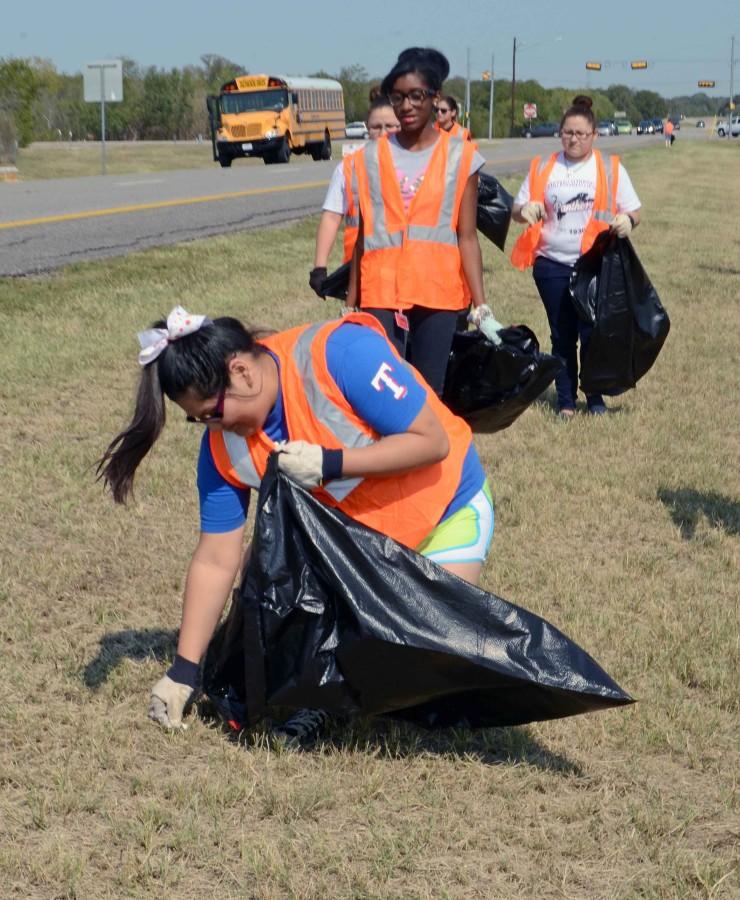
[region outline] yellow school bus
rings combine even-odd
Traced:
[[[222,167],[230,167],[235,157],[262,157],[265,164],[288,163],[292,154],[309,153],[314,160],[331,159],[332,140],[345,137],[345,118],[342,85],[333,79],[299,77],[280,75],[244,75],[223,85],[218,96],[207,97],[214,161],[218,161]]]

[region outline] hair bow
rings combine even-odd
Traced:
[[[174,307],[167,317],[167,328],[153,328],[138,333],[138,338],[141,348],[138,357],[140,365],[145,366],[156,360],[166,347],[170,343],[197,331],[205,324],[210,324],[210,320],[205,315],[194,315],[189,313],[179,305]]]

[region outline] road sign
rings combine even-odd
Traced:
[[[714,88],[717,83],[713,80],[699,80],[697,84],[701,88]]]
[[[122,61],[118,60],[102,60],[86,64],[83,71],[84,102],[121,102],[123,98]]]
[[[585,64],[586,69],[589,70],[600,71],[602,68],[602,64],[599,62],[590,62],[590,61]]]
[[[523,107],[523,113],[525,119],[532,119],[537,117],[537,105],[534,103],[526,103]]]

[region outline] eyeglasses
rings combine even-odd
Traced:
[[[433,97],[437,92],[429,89],[414,89],[408,92],[394,91],[387,96],[393,107],[400,107],[403,103],[407,98],[412,106],[421,106],[428,97]]]
[[[222,421],[224,413],[224,405],[225,401],[226,387],[223,387],[218,394],[216,404],[213,411],[204,416],[198,417],[187,415],[185,420],[190,423],[206,425],[215,424]]]
[[[368,131],[375,132],[379,131],[394,132],[400,129],[400,124],[395,124],[381,123],[381,124],[368,125]]]
[[[581,141],[593,136],[594,132],[586,132],[570,130],[564,130],[560,132],[561,136],[567,139],[575,138],[577,140]]]
[[[444,114],[452,112],[450,108],[438,106],[435,112]]]

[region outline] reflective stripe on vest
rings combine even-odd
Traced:
[[[457,233],[452,228],[459,167],[461,163],[464,148],[462,141],[449,141],[442,202],[437,226],[409,225],[407,232],[409,240],[429,241],[448,244],[457,247],[458,243]]]
[[[452,227],[459,169],[463,153],[463,142],[450,140],[448,147],[442,200],[437,224],[432,226],[409,225],[406,234],[409,240],[432,242],[458,246],[457,234]],[[365,161],[373,215],[373,231],[371,235],[365,235],[365,250],[369,251],[403,246],[403,232],[388,233],[381,184],[379,149],[378,141],[365,149]]]
[[[313,365],[312,346],[315,336],[326,323],[320,322],[306,329],[296,342],[293,352],[293,359],[302,379],[307,402],[316,419],[333,434],[339,443],[349,448],[365,447],[374,443],[371,437],[354,426],[346,417],[329,399],[320,388]],[[336,501],[341,501],[365,479],[360,477],[336,479],[326,483],[322,486]]]
[[[372,210],[372,233],[364,233],[364,248],[366,252],[402,246],[404,236],[402,231],[398,231],[391,234],[387,231],[385,206],[383,199],[378,152],[379,148],[379,141],[374,141],[364,149],[365,162]]]
[[[241,481],[250,488],[259,489],[261,480],[253,461],[246,440],[235,433],[223,430],[223,440],[232,466]]]

